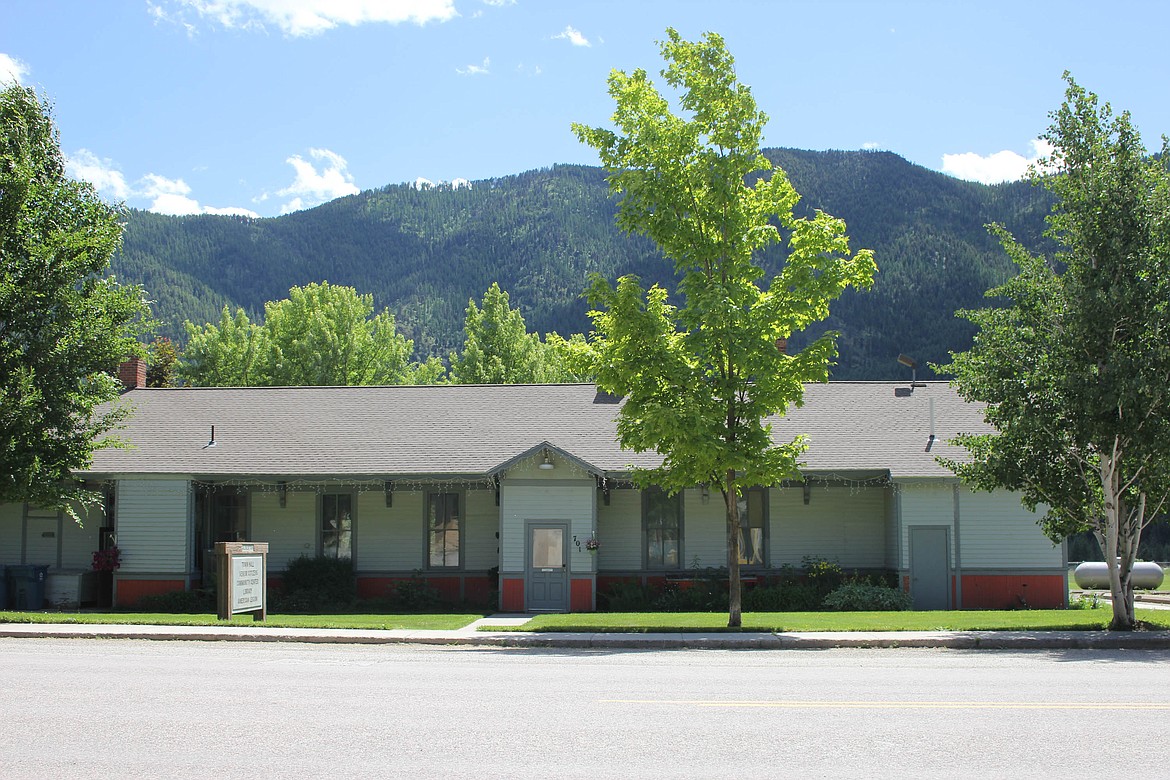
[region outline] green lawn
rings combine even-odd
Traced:
[[[227,621],[221,621],[213,614],[123,613],[13,612],[0,610],[0,623],[28,623],[117,625],[238,626],[261,626],[283,628],[384,629],[453,630],[461,628],[480,618],[483,614],[331,615],[268,615],[264,622],[257,622],[247,615],[238,615]]]
[[[1019,630],[1088,630],[1105,629],[1111,618],[1111,610],[1106,606],[1092,610],[943,611],[921,612],[867,612],[743,613],[743,630],[775,632],[806,631]],[[515,630],[573,632],[685,632],[726,630],[726,613],[575,613],[571,614],[540,615]],[[1137,618],[1158,628],[1170,629],[1170,611],[1137,609]]]

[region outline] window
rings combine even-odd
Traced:
[[[427,498],[428,558],[428,567],[433,568],[452,568],[460,566],[461,523],[460,512],[460,493],[430,493]]]
[[[649,488],[643,492],[643,520],[646,558],[646,568],[657,569],[680,568],[682,553],[682,493],[671,496],[659,488]]]
[[[324,558],[347,559],[352,557],[352,533],[353,529],[352,512],[352,496],[346,492],[339,494],[325,494],[321,496],[321,553]]]
[[[743,566],[763,566],[767,565],[766,542],[766,511],[765,492],[759,488],[753,488],[744,491],[738,500],[740,531],[739,545],[740,551],[739,563]]]

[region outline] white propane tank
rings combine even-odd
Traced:
[[[1099,589],[1108,590],[1110,586],[1107,566],[1105,562],[1084,562],[1077,566],[1074,572],[1074,579],[1079,588],[1086,589]],[[1131,572],[1131,581],[1135,589],[1154,589],[1160,586],[1163,581],[1164,575],[1161,565],[1155,562],[1134,562]]]

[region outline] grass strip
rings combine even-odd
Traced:
[[[0,623],[25,623],[103,625],[213,626],[377,630],[398,629],[421,630],[457,630],[484,616],[482,613],[470,614],[373,614],[333,615],[269,614],[264,622],[253,621],[251,615],[238,615],[229,620],[220,621],[214,614],[135,613],[128,612],[92,613],[0,611]]]
[[[991,611],[743,613],[741,629],[728,629],[726,613],[581,613],[540,615],[518,627],[485,627],[481,630],[606,633],[611,632],[644,633],[671,632],[801,632],[1030,630],[1104,630],[1113,616],[1110,609],[1104,607],[1096,609]],[[1137,619],[1153,629],[1170,629],[1170,611],[1140,609],[1136,611]]]

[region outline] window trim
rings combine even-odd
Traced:
[[[641,560],[643,569],[649,571],[676,571],[685,568],[685,534],[684,491],[680,491],[671,497],[660,486],[652,486],[641,490]],[[677,509],[678,550],[678,561],[675,565],[659,564],[652,564],[650,560],[649,541],[649,505],[652,496],[659,493],[669,498],[675,502]]]
[[[465,567],[466,555],[467,517],[467,509],[466,490],[460,489],[447,490],[429,489],[424,492],[422,511],[423,537],[422,553],[423,559],[423,568],[428,571],[445,572],[462,571]],[[458,549],[458,563],[452,566],[432,565],[430,553],[431,547],[431,529],[429,519],[429,512],[432,496],[453,495],[457,496],[459,504]]]

